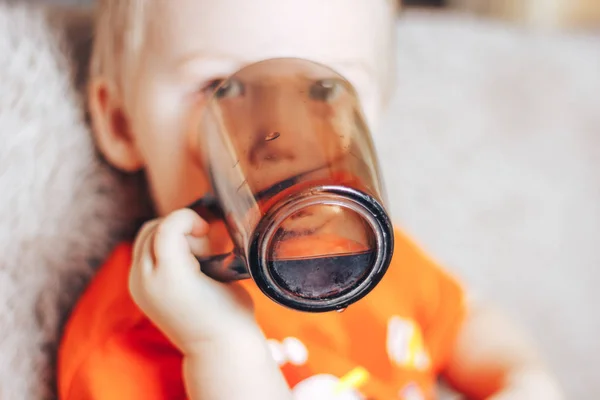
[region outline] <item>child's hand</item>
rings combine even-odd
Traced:
[[[454,346],[445,374],[452,386],[468,398],[492,400],[562,400],[563,396],[557,381],[545,365],[528,335],[515,326],[504,314],[491,307],[478,302],[469,303],[468,313]]]
[[[131,295],[136,303],[148,317],[184,354],[183,375],[188,399],[245,399],[250,392],[253,398],[291,400],[291,396],[287,383],[270,353],[266,341],[254,319],[249,295],[238,285],[218,283],[202,273],[199,264],[194,255],[201,255],[207,247],[208,224],[195,213],[187,208],[175,212],[163,219],[150,222],[143,227],[136,240],[129,282]]]
[[[550,375],[541,368],[531,368],[529,369],[516,372],[511,374],[504,389],[490,398],[488,400],[528,400],[533,399],[556,400],[562,400],[563,397],[559,389],[558,385]]]
[[[239,285],[218,283],[202,273],[199,264],[194,255],[200,255],[207,246],[208,224],[189,208],[173,212],[165,218],[149,222],[141,230],[136,240],[129,282],[130,291],[134,301],[155,325],[185,354],[189,353],[211,341],[219,340],[226,341],[234,334],[239,335],[249,329],[256,330],[249,296]]]

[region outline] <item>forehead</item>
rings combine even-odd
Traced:
[[[173,62],[196,56],[216,56],[244,63],[277,57],[299,57],[330,63],[375,60],[376,44],[382,33],[378,26],[382,26],[389,11],[387,1],[379,0],[178,0],[176,7],[172,1],[158,0],[151,16],[152,23],[149,33],[149,44],[162,61]]]

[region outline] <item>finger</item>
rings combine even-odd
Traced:
[[[210,247],[209,238],[206,236],[200,237],[188,236],[187,239],[188,243],[191,253],[195,256],[207,256],[210,252]]]
[[[151,246],[156,228],[160,222],[159,220],[154,220],[144,224],[138,234],[134,243],[132,258],[132,264],[129,272],[128,281],[129,291],[134,301],[138,306],[143,308],[143,304],[140,303],[144,297],[141,293],[143,293],[147,282],[147,278],[154,268],[154,258],[151,252]]]
[[[155,255],[154,255],[152,243],[153,243],[157,226],[160,224],[160,220],[153,220],[145,224],[140,231],[134,245],[132,261],[132,273],[141,274],[146,274],[152,271],[156,263]]]
[[[193,258],[188,240],[188,237],[200,238],[207,235],[209,226],[198,214],[189,209],[182,209],[172,213],[164,219],[158,227],[156,231],[154,242],[154,251],[156,258],[156,262],[160,265],[165,264],[182,265],[189,264],[191,258]]]

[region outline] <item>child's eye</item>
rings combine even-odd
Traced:
[[[342,89],[341,83],[334,79],[324,79],[316,82],[311,85],[309,92],[310,97],[314,100],[325,102],[329,102],[333,100],[338,96]]]
[[[202,91],[208,95],[213,95],[217,98],[225,98],[236,97],[244,95],[244,85],[238,80],[234,79],[230,79],[226,81],[223,79],[215,79],[207,84],[202,90]]]
[[[207,84],[202,87],[201,91],[209,95],[215,92],[215,91],[224,81],[224,79],[214,79]]]

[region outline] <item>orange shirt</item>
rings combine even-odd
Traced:
[[[443,271],[425,255],[401,232],[396,231],[394,256],[388,273],[377,287],[367,296],[341,313],[309,314],[284,308],[266,298],[251,280],[243,282],[255,301],[256,318],[269,341],[273,354],[294,393],[296,400],[340,399],[399,400],[433,399],[437,374],[445,367],[450,350],[462,323],[465,311],[463,292],[458,283]],[[128,293],[128,275],[132,248],[131,244],[121,244],[98,273],[78,303],[67,324],[59,352],[58,387],[60,400],[172,400],[186,399],[182,378],[182,355],[136,307]],[[349,388],[336,397],[331,396],[341,378],[358,369],[367,372],[368,378],[358,388]]]

